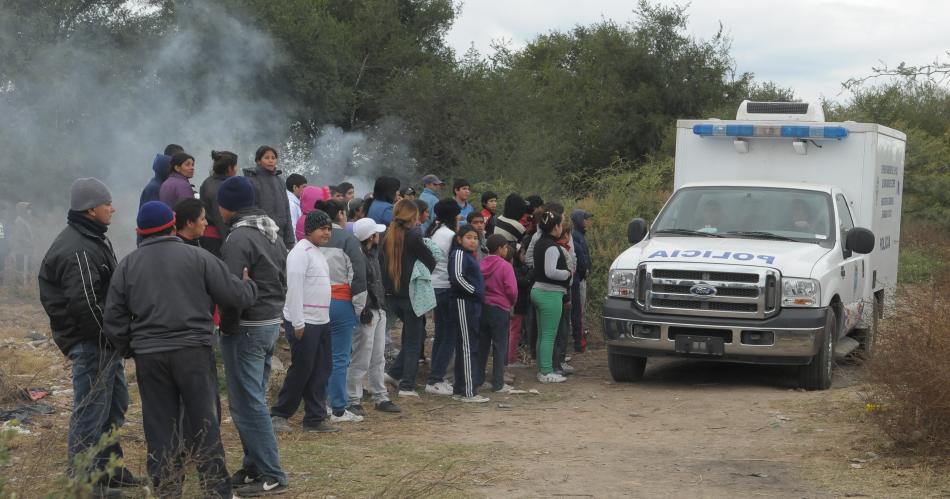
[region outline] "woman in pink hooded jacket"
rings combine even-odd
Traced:
[[[298,220],[295,229],[295,237],[298,242],[305,237],[304,230],[304,223],[307,214],[315,210],[315,204],[319,201],[327,201],[331,195],[327,186],[320,187],[312,186],[306,186],[300,195],[300,206],[302,215]]]
[[[512,265],[508,260],[510,248],[504,236],[496,234],[490,237],[487,242],[489,255],[480,262],[485,284],[485,296],[480,325],[480,342],[478,348],[477,371],[480,377],[477,383],[482,384],[486,378],[485,374],[489,353],[493,350],[492,390],[496,392],[506,393],[514,387],[504,383],[504,375],[508,351],[508,335],[510,314],[518,298],[517,282]],[[490,348],[494,342],[494,349]]]

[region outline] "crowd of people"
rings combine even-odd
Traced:
[[[121,488],[148,485],[161,497],[180,496],[185,458],[195,461],[204,491],[210,497],[248,497],[282,493],[289,483],[281,466],[276,433],[299,431],[290,421],[303,404],[302,430],[323,433],[339,431],[339,425],[365,420],[364,395],[379,413],[400,413],[399,403],[419,397],[418,370],[429,361],[423,392],[475,404],[490,401],[485,393],[510,393],[507,368],[529,368],[534,358],[540,383],[562,383],[574,370],[566,361],[587,348],[583,311],[591,259],[584,233],[592,215],[577,208],[568,217],[562,204],[511,192],[500,205],[497,193],[483,192],[479,210],[471,203],[471,183],[455,178],[450,196],[441,197],[444,181],[432,174],[421,177],[421,193],[388,175],[376,179],[373,192],[359,198],[350,182],[318,187],[299,174],[282,177],[275,148],[262,145],[253,157],[255,166],[238,175],[239,156],[229,151],[211,151],[212,173],[195,189],[195,158],[173,143],[153,160],[154,176],[142,191],[136,219],[138,248],[118,261],[106,234],[115,211],[109,188],[96,178],[79,178],[71,186],[67,225],[51,245],[39,269],[40,294],[57,346],[72,363],[74,398],[68,449],[73,475],[101,474],[94,488],[99,497],[121,497]],[[148,483],[124,468],[105,472],[111,456],[123,456],[118,439],[101,445],[101,436],[122,425],[129,402],[123,358],[134,358],[146,438]],[[230,416],[240,435],[244,454],[240,470],[228,474],[220,433],[221,416],[215,348],[223,361]],[[267,405],[271,364],[282,330],[292,357],[277,398]],[[427,321],[435,322],[429,359],[425,354]],[[96,452],[88,468],[79,470],[78,454]],[[392,340],[397,322],[401,327],[399,347]]]

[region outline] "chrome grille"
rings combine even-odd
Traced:
[[[637,299],[644,310],[650,312],[721,317],[764,318],[778,311],[778,272],[772,269],[726,265],[661,263],[644,263],[638,270],[639,277]],[[707,295],[693,293],[690,289],[698,284],[715,287],[715,294]]]

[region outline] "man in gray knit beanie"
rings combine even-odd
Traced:
[[[38,276],[41,302],[49,318],[54,342],[71,363],[74,398],[68,437],[69,471],[75,476],[88,476],[98,470],[105,470],[112,456],[122,458],[123,452],[118,440],[101,449],[89,460],[74,458],[93,449],[103,435],[123,424],[129,400],[122,359],[102,334],[102,315],[111,278],[118,263],[106,233],[114,212],[111,194],[102,182],[93,178],[79,178],[71,186],[67,226],[55,239],[44,257]],[[139,487],[145,483],[124,467],[102,476],[94,485],[96,497],[116,497],[120,495],[119,487]],[[76,465],[88,466],[88,469],[75,469]]]
[[[70,189],[70,211],[84,211],[89,210],[101,205],[112,203],[112,197],[110,192],[106,185],[96,178],[88,177],[90,178],[80,178],[74,181]]]

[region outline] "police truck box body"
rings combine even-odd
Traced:
[[[830,387],[834,354],[860,344],[870,355],[885,296],[896,286],[905,142],[904,133],[876,124],[825,122],[820,107],[806,103],[746,103],[741,104],[736,120],[681,120],[677,122],[674,192],[649,229],[641,219],[632,222],[627,233],[632,245],[611,264],[603,322],[612,376],[619,381],[637,381],[642,377],[648,356],[668,355],[751,363],[799,366],[799,384],[808,390]]]

